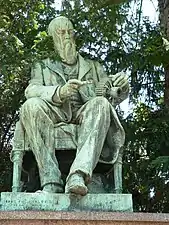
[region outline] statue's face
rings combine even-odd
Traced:
[[[66,18],[67,19],[61,19],[58,21],[57,22],[53,35],[54,42],[55,48],[59,54],[63,62],[67,63],[68,64],[72,64],[76,63],[77,59],[77,55],[75,43],[74,36],[74,31],[72,23]]]

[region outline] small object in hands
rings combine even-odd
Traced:
[[[92,80],[82,81],[76,79],[72,79],[67,82],[70,84],[74,84],[78,86],[79,87],[86,84],[91,84],[93,81]]]
[[[98,83],[96,87],[96,96],[103,96],[109,99],[116,98],[121,94],[121,89],[120,87],[116,87],[114,86],[111,78],[107,77],[103,78]]]
[[[72,96],[76,94],[80,87],[86,84],[92,83],[91,82],[91,80],[85,81],[83,81],[75,79],[70,79],[65,85],[60,88],[60,96],[61,100],[69,99]]]
[[[101,79],[98,83],[96,87],[96,96],[102,96],[106,97],[107,93],[107,91],[111,89],[112,85],[112,82],[110,78],[106,77],[105,77]]]

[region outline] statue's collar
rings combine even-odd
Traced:
[[[46,66],[51,70],[54,72],[59,73],[57,74],[62,74],[63,75],[64,74],[63,70],[62,65],[59,61],[55,61],[48,58],[47,61]]]
[[[81,80],[91,68],[91,66],[79,53],[78,55],[79,71],[79,75],[78,79]],[[65,80],[64,73],[62,66],[62,63],[58,61],[53,61],[49,59],[48,58],[46,66],[50,69],[58,74]]]

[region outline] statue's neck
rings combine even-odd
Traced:
[[[71,67],[72,66],[73,67],[77,65],[78,63],[78,54],[74,63],[70,63],[65,60],[63,60],[65,61],[61,60],[63,65],[66,66],[70,66]]]

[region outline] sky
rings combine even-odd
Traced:
[[[55,4],[57,9],[60,9],[61,8],[61,4],[62,0],[55,0]]]
[[[143,12],[142,16],[144,16],[149,17],[150,21],[155,23],[157,22],[159,18],[158,9],[158,1],[156,0],[143,0],[143,4],[142,6]],[[126,116],[130,113],[132,109],[132,105],[129,104],[129,99],[127,99],[120,104],[120,108],[121,108],[123,112],[124,110],[124,116]],[[60,9],[61,8],[61,4],[62,0],[55,0],[55,4],[57,9]],[[134,5],[133,6],[134,8]]]
[[[158,1],[156,0],[143,0],[143,14],[144,16],[148,16],[151,21],[153,22],[157,22],[158,20],[158,14],[159,16],[158,11]]]
[[[149,17],[151,21],[157,21],[158,19],[158,15],[157,11],[158,5],[158,1],[156,0],[143,0],[143,14],[144,16],[148,16]],[[55,4],[57,9],[60,9],[61,8],[61,4],[62,0],[55,0]]]

